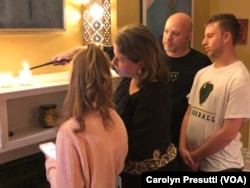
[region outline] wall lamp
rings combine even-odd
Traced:
[[[84,8],[83,13],[83,37],[86,44],[94,42],[96,43],[100,43],[104,45],[110,45],[111,39],[110,35],[111,27],[111,23],[110,4],[110,0],[86,0],[83,4]]]

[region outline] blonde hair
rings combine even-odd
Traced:
[[[80,126],[76,131],[77,132],[83,131],[85,127],[85,123],[84,118],[89,112],[94,111],[99,111],[102,117],[104,124],[105,128],[110,127],[113,123],[110,116],[110,109],[114,107],[113,101],[113,97],[112,76],[110,70],[110,63],[108,58],[106,54],[97,46],[93,44],[89,44],[87,49],[82,50],[78,52],[73,60],[73,65],[69,87],[65,100],[63,104],[62,112],[62,116],[60,118],[59,125],[60,125],[67,120],[72,117],[73,117],[79,122]]]

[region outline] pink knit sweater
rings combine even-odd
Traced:
[[[124,163],[128,148],[127,132],[122,121],[116,112],[112,109],[111,114],[114,124],[114,128],[110,130],[105,130],[98,112],[93,112],[85,119],[86,123],[85,131],[77,134],[73,133],[74,128],[78,127],[76,120],[72,118],[63,124],[59,130],[57,135],[56,146],[56,160],[52,158],[46,158],[46,172],[47,178],[51,185],[51,188],[115,188],[116,177],[120,174],[124,166]]]

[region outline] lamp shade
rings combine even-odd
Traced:
[[[98,3],[95,2],[90,6],[89,11],[92,17],[96,20],[102,19],[101,18],[103,15],[104,10],[103,7],[98,4]]]
[[[84,35],[83,36],[86,44],[93,42],[102,43],[100,44],[109,45],[110,43],[110,31],[111,27],[110,20],[111,22],[110,9],[110,0],[102,0],[100,3],[95,1],[83,11],[83,25],[84,31],[83,29]]]

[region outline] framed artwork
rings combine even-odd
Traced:
[[[65,30],[64,9],[64,0],[0,0],[0,32],[18,32],[49,31],[61,31]]]
[[[164,28],[166,20],[171,14],[178,12],[184,12],[191,16],[192,18],[192,0],[140,0],[140,21],[145,25],[147,25],[157,39],[161,41]]]
[[[248,28],[248,24],[249,20],[247,19],[238,19],[238,21],[240,25],[240,32],[239,37],[238,44],[241,44],[246,45],[247,43],[247,38]]]

